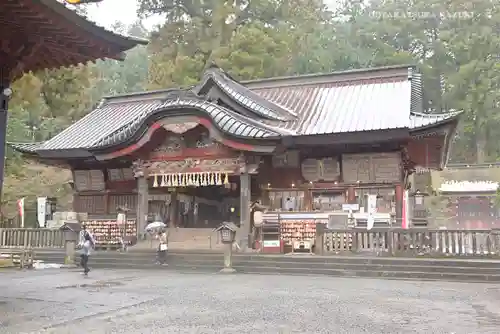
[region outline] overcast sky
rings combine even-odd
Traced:
[[[133,24],[137,19],[137,0],[105,0],[100,3],[88,5],[89,9],[89,14],[92,21],[96,22],[100,25],[109,28],[115,21],[120,21],[126,24]],[[161,18],[156,17],[148,19],[144,23],[148,29],[161,22]],[[326,3],[334,4],[337,0],[325,0]]]
[[[120,21],[126,24],[133,24],[137,19],[137,0],[106,0],[100,3],[88,5],[88,13],[92,21],[96,22],[100,25],[109,28],[115,21]],[[154,25],[160,22],[158,19],[148,19],[145,23],[146,27],[150,28]]]

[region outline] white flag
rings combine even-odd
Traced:
[[[368,216],[367,221],[367,230],[371,230],[374,226],[375,216],[375,214],[377,210],[376,203],[377,199],[377,195],[374,195],[370,194],[369,196],[368,194],[367,205]]]
[[[21,228],[24,228],[24,220],[25,216],[24,211],[24,202],[25,198],[23,197],[17,201],[18,212],[21,220]]]

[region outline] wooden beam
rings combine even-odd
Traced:
[[[99,51],[105,51],[106,55],[116,53],[113,52],[108,43],[104,41],[99,37],[95,36],[88,32],[80,30],[79,26],[75,24],[70,22],[64,18],[54,17],[56,15],[50,11],[49,11],[47,7],[35,2],[31,0],[18,0],[26,6],[26,1],[30,1],[29,2],[28,8],[36,8],[36,12],[40,13],[44,18],[55,26],[65,31],[73,33],[77,38],[82,39],[82,38],[87,39],[99,49]],[[88,38],[89,36],[94,38]]]

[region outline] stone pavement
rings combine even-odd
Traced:
[[[488,284],[396,281],[392,280],[260,275],[182,274],[169,271],[116,271],[94,270],[87,279],[76,271],[48,269],[28,272],[0,272],[0,333],[71,333],[255,333],[368,333],[372,334],[405,333],[498,333],[500,326],[500,285]]]

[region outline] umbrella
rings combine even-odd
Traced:
[[[153,222],[147,225],[145,229],[148,232],[152,232],[152,231],[160,229],[166,227],[166,224],[160,221],[155,221],[157,222]]]

